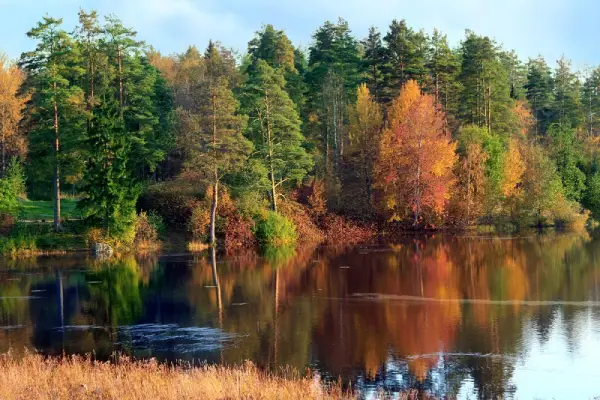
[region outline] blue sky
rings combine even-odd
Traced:
[[[453,44],[459,43],[467,28],[492,37],[510,49],[515,49],[523,59],[541,54],[551,63],[564,54],[578,67],[600,64],[600,50],[597,45],[600,31],[600,3],[596,0],[332,0],[304,0],[300,1],[270,0],[0,0],[0,49],[15,59],[23,51],[31,49],[34,44],[24,35],[45,13],[65,19],[65,27],[70,30],[75,25],[78,8],[98,10],[102,14],[113,13],[138,31],[138,36],[164,53],[182,52],[190,43],[203,49],[210,37],[240,51],[245,51],[247,42],[263,23],[272,23],[277,28],[285,30],[294,43],[309,46],[313,32],[326,20],[347,19],[356,37],[363,38],[372,24],[384,32],[393,18],[405,18],[410,26],[424,29],[429,33],[435,27],[446,33]]]

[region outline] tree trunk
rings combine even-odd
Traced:
[[[53,187],[54,191],[53,195],[54,199],[54,229],[57,231],[61,229],[61,211],[60,188],[60,175],[59,152],[60,148],[59,135],[59,128],[58,107],[56,101],[54,101],[54,121],[55,141],[54,145],[55,155],[55,166],[53,183],[54,183]],[[54,88],[56,92],[56,83],[54,83]]]
[[[89,76],[90,91],[89,95],[91,100],[91,104],[93,107],[94,101],[94,67],[93,58],[91,55],[91,51],[90,53],[90,60],[89,58],[90,66],[90,78]]]
[[[267,130],[267,136],[268,152],[270,173],[271,187],[272,207],[272,211],[277,212],[277,197],[273,161],[273,142],[271,121],[270,114],[270,103],[268,91],[265,91],[265,99]]]
[[[215,181],[213,187],[213,193],[211,205],[210,224],[210,235],[209,240],[212,247],[216,246],[216,236],[215,232],[216,218],[218,202],[218,178],[219,177],[215,176]]]
[[[121,51],[122,51],[119,47],[118,52],[118,64],[119,84],[119,93],[121,112],[123,111],[124,103],[124,92],[122,74],[122,56]]]
[[[5,135],[4,131],[2,131],[0,144],[1,148],[1,166],[0,173],[1,171],[0,177],[3,177],[6,170],[6,162],[5,139]]]
[[[277,212],[277,198],[275,181],[273,167],[271,161],[270,173],[271,185],[272,205],[272,209],[276,214]]]
[[[470,220],[471,201],[471,166],[469,150],[467,150],[467,204],[467,226],[471,225],[470,224]]]
[[[217,167],[215,166],[214,172],[213,193],[211,205],[210,224],[210,234],[209,238],[210,246],[216,246],[216,235],[215,233],[216,217],[218,202],[218,196],[219,176]],[[216,96],[213,92],[212,96],[213,126],[213,152],[215,152],[216,157],[217,126],[216,105]]]

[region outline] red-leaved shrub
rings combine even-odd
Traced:
[[[258,244],[253,232],[254,222],[252,219],[243,217],[237,213],[236,213],[227,218],[225,229],[225,243],[226,251],[229,252],[236,251],[242,249],[257,249]]]
[[[370,240],[375,236],[376,232],[374,227],[360,223],[360,224],[339,215],[333,214],[327,214],[320,219],[320,225],[325,233],[326,242],[329,244],[335,244],[352,245]]]
[[[319,229],[311,215],[310,210],[308,207],[293,201],[285,201],[280,203],[280,210],[283,215],[294,223],[296,227],[297,237],[299,242],[310,243],[320,242],[324,240],[325,236],[323,232]]]
[[[0,214],[0,235],[8,235],[12,230],[16,222],[16,220],[13,216],[6,214]]]

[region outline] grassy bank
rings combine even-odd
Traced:
[[[20,210],[19,219],[26,221],[46,221],[51,222],[53,219],[53,201],[48,201],[20,200]],[[61,218],[67,220],[80,218],[79,212],[77,209],[77,199],[61,199]]]
[[[228,368],[212,366],[193,368],[171,367],[152,362],[121,362],[117,364],[99,363],[80,358],[71,358],[59,360],[53,359],[46,360],[36,355],[28,355],[21,359],[5,356],[0,357],[0,399],[7,399],[193,399],[215,400],[220,399],[262,399],[266,400],[307,399],[351,399],[351,396],[343,394],[339,388],[325,389],[318,380],[310,378],[302,378],[290,373],[290,378],[286,379],[264,373],[251,365],[235,368]]]
[[[58,233],[54,232],[50,223],[26,223],[20,222],[13,228],[8,236],[0,236],[0,255],[17,256],[23,256],[47,254],[60,254],[85,250],[86,248],[84,237],[76,221],[65,223],[65,231]]]

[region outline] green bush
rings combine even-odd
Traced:
[[[256,226],[256,237],[262,248],[271,247],[276,247],[293,246],[297,240],[296,228],[292,221],[274,212],[269,212],[265,219],[261,220]]]
[[[23,171],[22,167],[14,157],[8,166],[5,174],[0,180],[0,215],[5,214],[13,216],[18,216],[20,209],[19,197],[23,195],[25,189],[24,182]]]

